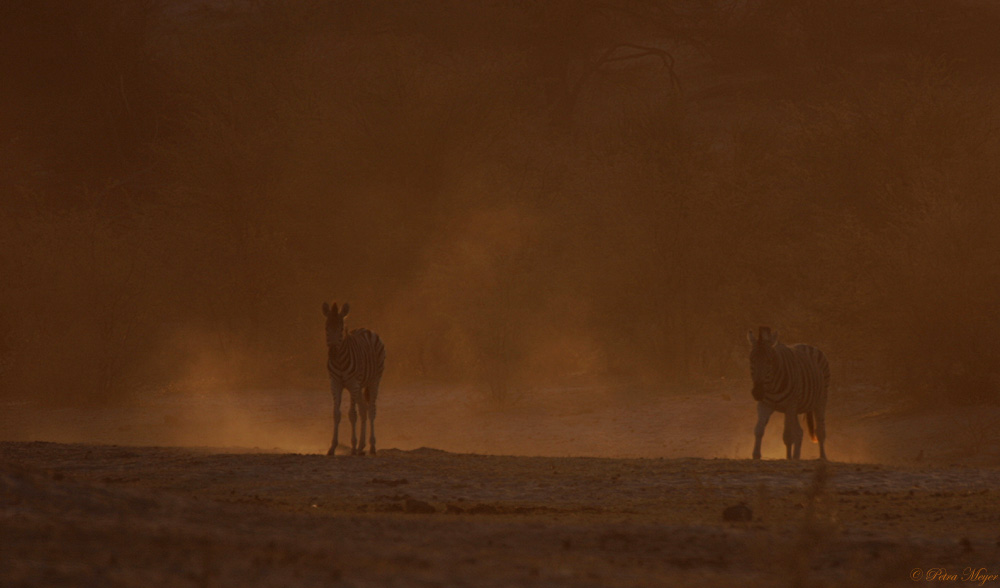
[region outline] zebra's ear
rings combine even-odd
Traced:
[[[340,313],[340,315],[342,318],[347,316],[350,308],[349,303],[345,302],[342,309]]]
[[[753,331],[751,328],[749,331],[748,329],[747,339],[751,346],[755,345],[755,340],[754,336]]]
[[[331,310],[329,305],[327,302],[323,302],[322,308],[324,316],[329,316]]]
[[[776,345],[778,341],[778,337],[779,333],[775,330],[771,335],[769,342],[772,347]]]

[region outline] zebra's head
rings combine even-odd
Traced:
[[[750,360],[751,374],[753,383],[752,394],[755,401],[760,401],[764,396],[765,392],[771,388],[776,374],[776,367],[777,357],[774,348],[778,340],[778,332],[772,334],[769,327],[763,326],[759,328],[759,337],[755,337],[751,329],[748,333],[748,339],[751,345]]]
[[[336,302],[332,307],[324,301],[323,306],[323,313],[327,317],[325,329],[328,348],[338,348],[344,339],[345,323],[344,319],[349,312],[349,303],[344,303],[343,307],[339,311]]]

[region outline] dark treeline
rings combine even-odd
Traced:
[[[650,387],[724,377],[746,378],[746,330],[768,323],[788,342],[807,341],[827,349],[838,385],[862,381],[921,400],[976,402],[997,399],[1000,324],[995,296],[1000,286],[1000,144],[997,133],[1000,16],[988,3],[902,0],[731,2],[411,1],[193,2],[145,0],[12,0],[0,6],[0,187],[3,201],[0,222],[0,393],[9,400],[118,401],[155,389],[204,381],[229,386],[320,385],[324,379],[321,301],[351,301],[350,326],[371,326],[388,342],[389,376],[395,381],[469,382],[498,400],[533,386],[593,378]]]

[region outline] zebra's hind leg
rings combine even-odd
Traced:
[[[376,381],[366,389],[366,391],[368,402],[370,425],[370,455],[376,455],[376,444],[375,429],[374,425],[376,416],[376,411],[378,390],[379,382]]]
[[[763,436],[768,422],[773,410],[760,402],[757,404],[758,418],[754,431],[755,435],[755,443],[752,455],[754,459],[761,459],[761,445]]]
[[[825,407],[814,411],[816,430],[816,436],[819,447],[820,455],[819,459],[823,460],[827,459],[824,445],[826,433],[825,420]]]
[[[785,425],[783,435],[783,439],[786,446],[786,459],[799,459],[803,435],[803,431],[799,422],[797,414],[794,409],[790,409],[785,415]]]

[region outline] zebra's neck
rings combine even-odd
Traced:
[[[793,395],[795,385],[791,378],[794,360],[794,354],[791,349],[782,343],[774,345],[772,360],[775,368],[773,372],[774,376],[768,388],[764,390],[763,400],[768,404],[776,408],[784,407],[790,400],[794,400]]]
[[[347,349],[347,342],[345,337],[340,343],[339,345],[332,345],[328,346],[328,358],[331,362],[339,358],[343,357]]]
[[[328,347],[328,367],[331,373],[337,373],[342,374],[350,368],[351,362],[351,352],[352,342],[350,334],[347,333],[339,345]]]

